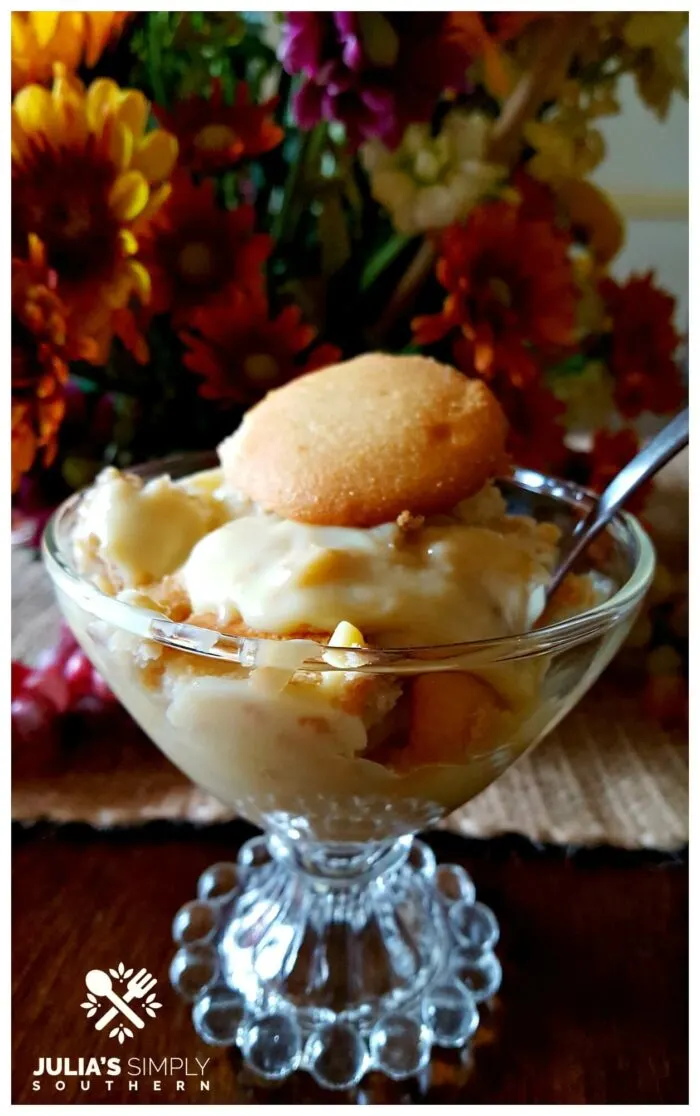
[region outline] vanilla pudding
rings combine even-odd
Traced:
[[[533,738],[534,722],[544,718],[537,696],[544,662],[484,668],[480,673],[422,674],[424,694],[417,697],[418,682],[333,668],[332,646],[410,647],[491,638],[527,630],[542,610],[546,582],[556,557],[556,528],[507,514],[502,496],[492,483],[448,515],[366,529],[317,527],[285,521],[228,492],[218,469],[173,482],[166,476],[146,483],[109,468],[100,477],[80,507],[73,536],[76,567],[108,594],[167,617],[241,634],[309,636],[329,645],[327,671],[248,669],[160,646],[88,619],[70,601],[63,602],[73,628],[124,704],[164,752],[196,782],[254,821],[267,825],[302,816],[318,838],[337,839],[349,824],[353,840],[366,839],[378,826],[421,827],[482,790]],[[431,702],[431,685],[451,707],[422,713],[418,705]],[[133,527],[143,519],[150,524],[146,538]]]
[[[165,645],[93,618],[61,592],[58,597],[78,638],[125,706],[163,751],[193,780],[254,822],[322,840],[360,841],[414,830],[431,823],[484,788],[552,722],[553,710],[541,691],[550,666],[548,656],[460,670],[459,645],[527,633],[543,611],[546,584],[556,561],[558,529],[509,512],[492,475],[503,456],[504,427],[488,389],[432,362],[420,362],[414,383],[412,359],[380,357],[365,386],[394,411],[387,430],[401,433],[367,447],[367,423],[337,431],[354,462],[366,455],[366,490],[341,472],[328,474],[342,490],[318,493],[325,473],[294,467],[293,452],[309,461],[304,430],[314,429],[313,392],[322,392],[324,419],[329,406],[326,371],[304,378],[305,421],[298,427],[288,476],[270,475],[269,499],[259,463],[253,471],[252,497],[246,446],[257,455],[256,412],[222,448],[222,467],[173,481],[167,474],[148,481],[109,468],[103,472],[79,504],[71,535],[75,569],[108,596],[193,631],[275,641],[265,665],[252,667]],[[440,421],[427,411],[424,456],[443,455],[444,491],[420,493],[425,463],[402,440],[402,408],[415,431],[428,377],[440,401]],[[431,648],[455,645],[448,661],[372,669],[365,650]],[[569,580],[566,611],[585,609],[596,597],[588,580]],[[267,398],[289,392],[291,429],[295,384]],[[406,492],[406,506],[391,519],[381,520],[385,510],[400,508]],[[307,495],[302,489],[309,470],[316,478]],[[489,424],[473,434],[475,421]]]

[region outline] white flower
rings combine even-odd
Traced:
[[[379,140],[371,140],[362,146],[360,153],[369,177],[373,197],[390,212],[395,229],[407,236],[445,227],[463,218],[504,176],[503,169],[485,161],[484,154],[491,123],[485,116],[456,109],[446,115],[440,133],[433,137],[428,124],[412,124],[408,126],[397,149],[389,150]]]

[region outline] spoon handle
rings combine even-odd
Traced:
[[[622,507],[631,495],[689,443],[689,412],[686,408],[658,432],[623,469],[617,474],[600,496],[588,515],[580,521],[562,545],[558,566],[547,589],[547,598],[551,596],[580,555]]]

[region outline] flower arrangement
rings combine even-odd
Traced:
[[[621,74],[632,74],[642,101],[661,118],[686,85],[680,41],[687,13],[408,13],[87,13],[12,13],[12,479],[16,514],[35,517],[108,463],[121,466],[176,450],[208,448],[233,428],[248,405],[288,379],[370,347],[429,353],[489,382],[511,419],[513,456],[520,462],[601,486],[638,448],[636,421],[642,413],[671,414],[684,400],[673,300],[649,274],[614,280],[609,270],[625,235],[613,203],[588,177],[605,155],[597,121],[620,110],[615,94]],[[593,431],[589,445],[573,449],[572,431]],[[675,638],[665,635],[680,663],[686,653]]]

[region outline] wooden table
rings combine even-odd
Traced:
[[[193,1032],[188,1011],[167,985],[172,915],[193,894],[196,878],[207,864],[232,857],[250,832],[242,823],[202,830],[163,824],[135,830],[100,834],[82,827],[16,829],[13,862],[13,1099],[15,1103],[386,1103],[410,1100],[442,1103],[681,1104],[688,1100],[687,967],[687,873],[685,858],[599,850],[568,855],[561,849],[539,850],[517,838],[475,843],[441,833],[429,838],[439,857],[462,863],[474,877],[481,898],[493,908],[502,924],[503,987],[498,1002],[484,1014],[479,1039],[469,1057],[445,1056],[434,1066],[431,1081],[398,1085],[367,1078],[356,1096],[322,1094],[304,1073],[273,1090],[258,1087],[229,1052],[204,1045]],[[84,974],[90,968],[114,968],[121,960],[126,966],[147,967],[157,978],[162,1008],[145,1029],[121,1046],[104,1031],[97,1034],[79,1004],[85,999]],[[106,1058],[118,1055],[124,1068],[130,1059],[188,1058],[191,1076],[173,1075],[90,1077],[91,1090],[81,1093],[76,1076],[32,1078],[39,1058]],[[204,1062],[209,1091],[200,1093],[196,1059]]]

